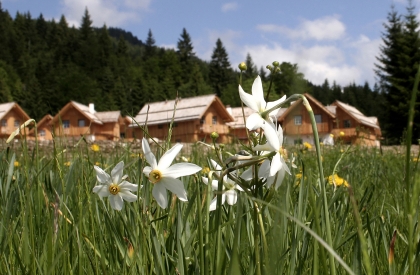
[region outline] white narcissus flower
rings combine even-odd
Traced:
[[[260,168],[261,174],[265,174],[267,179],[267,186],[269,187],[276,178],[276,189],[280,186],[281,182],[284,178],[285,172],[292,174],[291,173],[283,157],[285,156],[286,152],[282,147],[283,141],[283,132],[281,126],[279,125],[277,130],[278,131],[274,130],[275,135],[276,138],[267,139],[267,143],[263,145],[258,145],[252,148],[256,151],[274,152],[276,153],[273,157],[270,165],[268,168],[268,162],[263,162]],[[271,132],[272,137],[274,136]]]
[[[262,114],[267,110],[268,110],[286,100],[286,96],[284,96],[278,100],[273,102],[266,102],[264,98],[263,88],[261,79],[258,75],[253,83],[252,88],[252,95],[245,92],[240,85],[239,88],[239,94],[242,101],[245,105],[249,107],[256,112],[252,114],[247,118],[246,123],[246,127],[250,130],[255,130],[261,127],[264,131],[267,125],[274,126],[272,117],[276,115],[278,109],[273,110],[268,114],[263,117]]]
[[[149,178],[150,182],[154,184],[152,193],[158,204],[162,208],[166,208],[168,204],[167,191],[168,190],[175,194],[181,201],[187,201],[187,194],[183,184],[178,178],[179,177],[194,174],[201,170],[201,167],[191,163],[177,163],[171,166],[170,166],[173,161],[184,145],[178,144],[175,145],[160,158],[159,163],[157,163],[155,156],[151,151],[147,140],[143,137],[142,143],[142,147],[146,160],[152,166],[148,166],[143,169],[143,173]]]
[[[236,190],[242,191],[244,190],[226,175],[223,178],[223,189],[221,198],[221,202],[223,205],[226,200],[229,205],[233,205],[236,204],[237,200],[237,194]],[[214,169],[215,169],[217,175],[220,176],[220,172],[223,168],[214,161],[215,160],[210,160]],[[217,195],[210,203],[209,211],[213,211],[216,209],[217,205]],[[218,180],[212,180],[211,184],[213,190],[218,190]],[[202,177],[203,182],[208,185],[208,178],[204,177]],[[234,171],[230,174],[234,175]]]
[[[124,204],[123,199],[129,202],[133,202],[137,200],[137,195],[132,194],[131,192],[136,192],[138,189],[138,185],[130,183],[126,181],[127,175],[123,176],[123,172],[124,162],[120,161],[111,171],[111,175],[107,174],[104,170],[99,167],[95,165],[94,168],[96,173],[97,179],[102,185],[98,185],[93,188],[93,192],[98,194],[101,198],[108,197],[112,208],[116,210],[121,210]]]

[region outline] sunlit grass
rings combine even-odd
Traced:
[[[217,224],[217,214],[208,211],[207,202],[213,197],[199,175],[184,178],[189,201],[172,200],[167,210],[158,207],[151,194],[151,185],[141,172],[145,164],[144,159],[127,146],[109,154],[94,152],[83,141],[70,151],[60,145],[44,156],[43,149],[36,155],[29,151],[9,149],[1,152],[0,185],[0,269],[2,274],[215,274],[216,251],[221,254],[219,261],[224,274],[253,274],[255,270],[255,250],[253,200],[242,191],[236,206],[222,206],[221,224]],[[295,153],[297,166],[285,180],[269,202],[260,204],[268,249],[259,251],[264,274],[329,274],[328,251],[305,229],[283,213],[289,214],[325,240],[325,235],[320,184],[325,184],[328,199],[334,252],[357,274],[364,274],[361,246],[348,190],[345,186],[335,186],[319,182],[314,152],[291,146],[289,153]],[[337,168],[339,175],[352,186],[361,220],[362,231],[367,241],[367,250],[374,274],[405,274],[407,269],[407,232],[405,211],[404,157],[389,151],[381,153],[378,149],[352,147],[346,152]],[[91,192],[96,183],[93,165],[99,165],[104,169],[112,169],[120,160],[125,162],[124,172],[131,182],[144,186],[138,190],[139,200],[134,203],[125,203],[122,211],[113,211],[107,200],[102,200]],[[342,157],[341,147],[323,147],[322,155],[325,175],[331,175],[338,160]],[[199,145],[194,145],[189,153],[190,161],[204,167],[208,167],[208,157],[214,158],[212,150],[204,155]],[[396,234],[393,262],[389,263],[389,249],[394,230]],[[216,248],[217,230],[221,226],[221,250]],[[336,263],[337,274],[348,274],[340,264]],[[234,149],[226,145],[224,152],[235,153]],[[415,273],[420,272],[420,267],[415,265]],[[418,241],[418,228],[415,232]]]

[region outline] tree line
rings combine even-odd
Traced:
[[[48,113],[54,115],[71,100],[86,104],[93,102],[97,111],[114,110],[121,110],[123,115],[135,115],[146,103],[181,97],[187,97],[206,94],[217,94],[226,105],[241,106],[238,93],[239,71],[236,66],[231,64],[226,50],[220,38],[216,41],[210,61],[202,60],[196,56],[190,35],[184,27],[181,33],[175,49],[157,47],[151,28],[148,32],[144,42],[125,30],[106,26],[95,28],[87,8],[82,16],[80,28],[70,27],[63,14],[58,22],[54,20],[46,21],[41,13],[37,18],[33,18],[29,12],[23,13],[17,12],[13,18],[7,10],[3,10],[0,3],[0,103],[14,101],[21,105],[32,118],[39,119]],[[405,124],[397,119],[407,117],[404,112],[408,102],[398,105],[392,104],[403,98],[407,98],[413,82],[419,55],[417,25],[411,4],[408,9],[408,15],[400,17],[393,8],[388,17],[383,36],[384,46],[382,46],[376,69],[379,81],[372,89],[367,83],[360,85],[353,83],[343,86],[327,80],[321,85],[314,84],[307,80],[299,70],[298,65],[286,62],[280,63],[280,73],[268,74],[265,68],[257,68],[249,53],[245,58],[247,69],[243,73],[243,86],[246,91],[251,91],[252,82],[257,75],[261,76],[266,91],[272,80],[272,91],[269,96],[273,99],[296,93],[309,93],[325,105],[339,100],[354,106],[367,116],[377,116],[386,136],[395,143],[402,134]],[[392,73],[399,74],[399,79]],[[398,70],[393,62],[399,65]]]

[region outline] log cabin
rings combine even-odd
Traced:
[[[96,112],[94,106],[92,103],[87,106],[74,101],[71,101],[62,108],[52,121],[55,136],[66,137],[78,137],[83,136],[88,140],[92,141],[97,140],[119,140],[126,137],[126,128],[128,128],[130,120],[122,117],[120,111],[114,111]]]
[[[38,140],[42,141],[43,140],[52,140],[53,138],[53,127],[52,122],[53,118],[50,114],[46,114],[39,122],[38,121],[36,126],[37,128],[37,136]],[[31,138],[35,136],[35,129],[31,129],[30,134]]]
[[[338,142],[346,144],[356,144],[370,146],[380,146],[381,131],[376,117],[367,117],[354,107],[339,101],[336,101],[329,106],[325,106],[309,94],[304,94],[313,109],[314,114],[320,141],[326,144],[334,144],[334,142]],[[284,140],[285,144],[291,145],[306,142],[310,144],[314,144],[313,133],[309,115],[300,98],[291,104],[287,109],[280,109],[278,117],[278,121],[283,127]]]
[[[229,126],[225,123],[234,121],[233,117],[229,113],[225,106],[216,95],[204,95],[188,98],[179,98],[175,100],[169,100],[147,104],[141,109],[137,116],[132,119],[131,127],[133,128],[133,138],[139,139],[143,137],[143,131],[139,125],[143,126],[147,126],[148,136],[160,140],[167,140],[169,131],[170,124],[173,118],[173,124],[171,138],[171,142],[180,142],[187,143],[199,141],[210,143],[212,138],[210,136],[212,132],[217,132],[219,136],[216,142],[229,142]]]
[[[15,102],[11,102],[0,104],[0,138],[4,138],[7,139],[13,131],[26,121],[30,119],[26,112]]]

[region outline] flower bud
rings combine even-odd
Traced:
[[[271,71],[272,69],[271,65],[267,65],[266,68]]]
[[[241,71],[246,71],[247,70],[247,66],[245,62],[241,62],[238,66],[238,67],[240,70]]]
[[[278,61],[275,61],[271,64],[275,67],[278,67],[280,65]]]
[[[220,135],[216,132],[212,132],[211,134],[211,138],[214,140],[218,138],[219,136]]]

